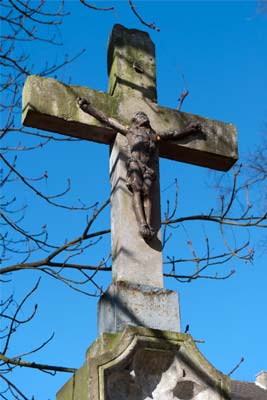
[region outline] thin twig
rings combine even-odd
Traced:
[[[2,374],[0,374],[0,378],[4,380],[7,384],[9,386],[17,392],[17,394],[18,394],[25,400],[29,400],[18,388],[18,387],[14,385],[11,381]],[[14,397],[17,398],[17,397],[18,396]]]
[[[237,370],[244,361],[244,357],[241,357],[240,361],[238,363],[227,375],[230,376]]]
[[[179,100],[178,98],[178,105],[177,110],[180,111],[181,111],[182,106],[185,99],[188,95],[189,94],[189,90],[187,89],[186,89],[181,93]]]
[[[91,9],[99,11],[111,11],[115,9],[115,7],[114,6],[110,7],[98,7],[94,5],[87,4],[85,0],[80,0],[81,3],[85,6]]]
[[[132,0],[128,0],[130,7],[133,12],[138,19],[141,23],[149,28],[158,32],[160,31],[160,29],[156,27],[155,23],[154,22],[150,23],[147,23],[139,14],[136,10],[136,6],[134,5]]]

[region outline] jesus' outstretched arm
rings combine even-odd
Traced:
[[[127,127],[118,122],[116,119],[107,117],[102,111],[95,108],[89,101],[84,98],[78,97],[77,102],[80,108],[85,112],[96,118],[99,121],[105,124],[117,132],[119,132],[126,136],[127,133]]]
[[[204,138],[206,136],[200,123],[190,123],[186,128],[182,129],[175,129],[161,133],[157,134],[158,140],[172,140],[177,141],[185,139],[191,136],[193,137],[197,135],[198,136]]]

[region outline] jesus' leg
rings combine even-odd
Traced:
[[[143,204],[143,198],[141,191],[134,191],[133,194],[133,204],[136,217],[139,228],[139,231],[142,237],[147,238],[151,237],[150,233],[150,229],[146,221]]]
[[[152,212],[152,185],[153,183],[151,177],[147,176],[144,180],[143,187],[143,200],[145,216],[146,221],[150,231],[150,238],[152,238],[155,234],[156,233],[154,227],[153,229]]]

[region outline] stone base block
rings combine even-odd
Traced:
[[[173,291],[155,287],[122,282],[114,282],[109,287],[105,293],[100,299],[98,305],[98,331],[100,336],[103,333],[114,333],[122,331],[128,325],[145,327],[154,329],[165,330],[180,332],[180,318],[178,293]]]

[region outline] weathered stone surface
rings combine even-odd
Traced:
[[[130,400],[153,400],[169,400],[192,399],[218,400],[224,398],[214,388],[210,388],[205,381],[202,380],[200,376],[179,357],[179,352],[148,349],[141,348],[136,351],[130,364],[125,368],[118,369],[115,363],[113,369],[111,365],[109,370],[106,374],[105,387],[106,385],[105,395],[107,400],[121,400],[125,399]]]
[[[68,400],[87,400],[88,398],[88,385],[89,373],[88,366],[86,363],[85,365],[76,371],[71,378],[67,382],[59,391],[57,394],[57,399]]]
[[[154,329],[167,330],[176,332],[180,332],[180,315],[178,295],[177,292],[173,291],[154,287],[123,282],[113,282],[105,293],[100,299],[98,306],[98,332],[100,336],[103,333],[114,333],[122,331],[128,325],[142,326]]]
[[[204,358],[195,345],[190,335],[165,331],[161,331],[134,327],[127,327],[124,331],[118,334],[103,334],[88,350],[85,365],[80,369],[87,372],[88,379],[84,383],[87,391],[78,394],[75,390],[76,382],[73,377],[57,395],[57,400],[172,400],[230,400],[230,378],[218,371]]]
[[[24,125],[44,130],[63,134],[87,140],[108,144],[114,141],[116,133],[102,124],[90,115],[84,113],[77,105],[77,97],[85,97],[90,101],[98,108],[109,115],[114,115],[117,109],[116,97],[113,98],[106,93],[80,86],[73,86],[65,84],[52,78],[45,78],[33,75],[28,77],[24,85],[22,99],[22,123]]]
[[[123,25],[116,24],[113,28],[109,39],[108,54],[109,93],[112,95],[117,94],[124,97],[135,97],[141,100],[147,99],[157,102],[156,73],[155,46],[147,32],[134,29],[126,29]]]
[[[155,180],[153,190],[153,227],[157,233],[153,240],[146,242],[139,233],[137,222],[133,208],[132,199],[132,194],[126,186],[127,164],[128,155],[126,138],[122,135],[118,134],[112,149],[110,160],[111,198],[111,217],[112,243],[112,277],[113,281],[122,281],[149,285],[161,288],[163,287],[162,256],[160,206],[159,180]],[[156,159],[153,168],[157,175],[159,174],[158,159]]]

